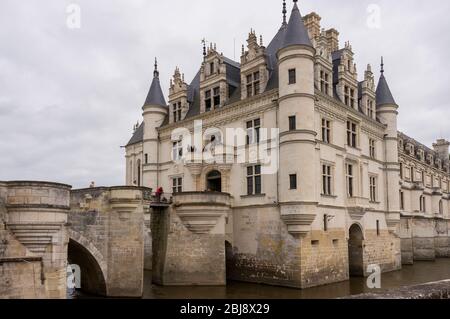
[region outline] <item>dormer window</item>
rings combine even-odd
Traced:
[[[345,86],[345,104],[350,107],[354,108],[355,102],[355,97],[354,99],[355,91],[355,90],[347,86]]]
[[[251,97],[259,94],[260,92],[260,72],[258,71],[259,72],[255,72],[252,74],[247,75],[246,79],[247,81],[247,97]]]
[[[375,117],[374,116],[374,102],[371,100],[368,101],[367,110],[367,115],[371,118]]]
[[[206,91],[205,92],[205,111],[207,112],[211,111],[212,103],[211,96],[211,92],[212,91],[208,90]]]
[[[220,89],[221,88],[217,87],[213,89],[214,101],[214,107],[219,107],[221,102],[220,95]]]
[[[320,89],[322,93],[328,94],[329,90],[329,84],[330,86],[329,79],[329,75],[327,72],[321,71],[320,72]]]
[[[215,72],[214,62],[211,62],[210,65],[210,75],[214,74]]]
[[[181,103],[182,102],[178,102],[173,104],[173,115],[174,123],[181,121],[182,110]]]

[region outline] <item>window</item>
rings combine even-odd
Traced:
[[[172,192],[175,193],[181,193],[182,191],[182,178],[172,178]]]
[[[181,103],[182,102],[178,102],[173,104],[173,118],[175,123],[181,121],[182,110]]]
[[[347,145],[351,147],[356,148],[357,146],[357,124],[351,121],[347,121]]]
[[[439,214],[442,215],[443,215],[444,210],[443,207],[443,202],[441,199],[439,202]]]
[[[329,90],[329,75],[328,73],[324,71],[320,71],[320,89],[322,93],[328,94]]]
[[[289,130],[292,131],[296,130],[296,116],[290,116],[289,119]]]
[[[377,177],[373,176],[371,176],[370,178],[369,176],[370,186],[370,201],[372,202],[376,202],[377,200]]]
[[[261,165],[257,165],[255,166],[251,166],[247,167],[247,195],[258,195],[262,193],[261,174]]]
[[[289,85],[294,84],[296,84],[296,69],[291,69],[288,71],[289,75],[288,73],[289,79]]]
[[[403,179],[403,163],[400,163],[400,179]]]
[[[380,222],[378,219],[376,222],[377,236],[380,236]]]
[[[214,107],[219,107],[221,102],[220,95],[220,89],[221,88],[217,87],[213,89],[214,99]]]
[[[346,167],[346,173],[347,189],[347,193],[348,197],[354,197],[354,168],[352,164],[347,164]]]
[[[173,142],[172,155],[173,156],[172,159],[173,161],[177,161],[181,160],[181,159],[183,155],[182,140],[178,140],[180,141]]]
[[[252,73],[254,74],[247,75],[246,80],[247,78],[247,97],[251,97],[260,93],[260,73],[259,71],[257,72]]]
[[[332,167],[329,165],[322,165],[322,191],[323,195],[328,195],[328,196],[332,195]]]
[[[404,207],[404,192],[402,191],[400,191],[400,209],[402,210],[406,209]]]
[[[148,154],[145,154],[144,156],[144,160],[145,164],[148,164]]]
[[[290,185],[290,190],[296,190],[297,188],[297,174],[291,174],[293,175],[289,175]]]
[[[355,106],[355,90],[347,86],[345,86],[344,89],[344,100],[346,105],[351,107],[354,108]]]
[[[206,112],[210,111],[212,106],[211,93],[211,92],[212,91],[208,90],[206,91],[205,92],[205,108]]]
[[[414,182],[415,181],[415,177],[414,176],[415,172],[414,167],[411,167],[410,170],[411,170],[410,172],[410,176],[411,182]]]
[[[210,65],[210,75],[214,74],[215,71],[214,62],[211,62]]]
[[[424,186],[425,184],[425,171],[422,170],[421,173],[421,181]]]
[[[374,139],[369,139],[369,156],[374,159],[376,158],[376,143]]]
[[[326,214],[324,214],[324,220],[323,218],[324,227],[324,231],[328,231],[328,215]]]
[[[331,123],[329,120],[323,119],[322,120],[322,141],[325,143],[331,143]]]
[[[368,103],[367,115],[371,118],[374,118],[374,102],[371,100],[369,100]]]
[[[425,196],[420,196],[420,212],[425,213],[426,211],[426,201]]]
[[[247,124],[247,145],[252,144],[259,143],[260,139],[260,135],[261,121],[260,119],[254,119],[256,120],[248,121]]]

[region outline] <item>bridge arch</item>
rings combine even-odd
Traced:
[[[75,264],[79,266],[81,270],[81,290],[91,294],[106,296],[107,294],[107,265],[102,255],[92,243],[79,233],[69,229],[68,260],[69,264]]]

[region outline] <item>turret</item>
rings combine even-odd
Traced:
[[[277,54],[279,65],[279,117],[280,139],[280,170],[279,174],[280,182],[280,204],[296,202],[307,205],[317,203],[316,192],[315,146],[316,134],[315,129],[314,66],[315,52],[302,18],[296,0],[294,5],[289,22],[286,28],[283,44]]]
[[[397,127],[398,107],[393,97],[384,74],[384,63],[382,57],[381,68],[381,73],[376,92],[376,114],[380,121],[387,126],[384,140],[385,146],[385,167],[387,182],[387,210],[389,214],[388,218],[388,227],[391,222],[391,231],[396,225],[396,221],[400,218],[399,214],[400,210],[399,187],[399,181],[400,177],[399,172],[400,169],[398,151],[398,131]]]
[[[155,60],[154,77],[147,97],[143,107],[144,128],[143,141],[143,147],[145,156],[143,164],[143,186],[149,187],[155,189],[159,186],[158,175],[158,164],[159,160],[158,147],[158,129],[163,123],[168,113],[168,108],[160,84],[158,68],[156,58]]]

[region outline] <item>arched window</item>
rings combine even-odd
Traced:
[[[222,187],[221,182],[222,181],[221,177],[221,173],[218,171],[214,170],[207,174],[206,178],[207,186],[207,191],[217,192],[221,192],[222,191]]]
[[[441,199],[439,202],[439,214],[442,215],[443,215],[444,210],[443,209],[443,202]]]

